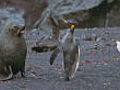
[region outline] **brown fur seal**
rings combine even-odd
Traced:
[[[27,49],[24,37],[23,36],[24,31],[25,27],[25,26],[18,25],[17,23],[13,22],[8,22],[5,26],[3,31],[1,32],[0,37],[0,74],[1,74],[5,76],[6,76],[8,77],[0,80],[3,81],[11,79],[20,71],[21,72],[21,76],[24,77],[25,77],[25,61],[26,57]]]

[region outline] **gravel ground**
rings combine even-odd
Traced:
[[[94,28],[92,29],[76,29],[75,33],[75,37],[78,44],[81,48],[81,63],[78,70],[73,79],[69,82],[64,81],[64,73],[61,64],[61,55],[58,56],[53,66],[50,66],[49,62],[49,58],[51,54],[51,52],[43,53],[36,53],[31,51],[31,47],[33,46],[35,42],[37,37],[35,35],[27,33],[25,37],[26,37],[26,41],[28,46],[28,53],[26,63],[26,78],[21,78],[19,74],[18,74],[17,78],[9,81],[4,82],[0,82],[0,90],[120,90],[120,56],[116,48],[115,42],[111,40],[114,39],[119,40],[120,34],[120,28],[105,28],[107,29],[101,28]],[[64,34],[64,30],[62,33]]]

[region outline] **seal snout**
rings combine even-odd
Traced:
[[[22,26],[19,32],[20,34],[24,34],[25,26]]]

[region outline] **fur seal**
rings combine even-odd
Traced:
[[[1,33],[0,36],[0,74],[4,75],[2,76],[7,76],[7,78],[1,79],[0,80],[0,81],[4,81],[12,79],[18,72],[21,72],[21,76],[24,77],[25,77],[25,61],[26,57],[27,49],[24,37],[23,37],[25,26],[20,25],[14,22],[8,22],[4,27],[4,28]]]
[[[50,58],[50,64],[52,65],[59,52],[62,52],[62,58],[64,70],[66,78],[64,78],[68,81],[71,80],[74,76],[74,75],[78,68],[80,60],[80,49],[76,43],[74,37],[73,33],[74,34],[75,25],[71,24],[70,27],[70,29],[62,39],[60,42],[60,47],[56,48],[52,54]]]

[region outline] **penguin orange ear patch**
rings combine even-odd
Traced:
[[[70,29],[74,29],[75,27],[76,26],[72,24],[70,27]]]

